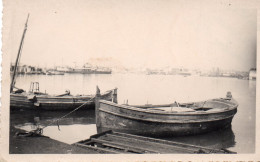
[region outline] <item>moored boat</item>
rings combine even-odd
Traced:
[[[64,72],[56,71],[48,71],[47,70],[46,75],[64,75]]]
[[[172,136],[191,135],[204,133],[230,126],[233,118],[237,111],[238,104],[232,97],[230,91],[225,98],[218,98],[200,102],[186,103],[181,104],[176,102],[172,104],[160,105],[152,105],[136,106],[122,105],[108,101],[100,100],[98,92],[96,98],[96,121],[98,134],[99,133],[110,130],[133,134],[149,136]]]
[[[11,92],[10,95],[10,108],[13,109],[26,109],[47,110],[69,110],[74,109],[82,105],[81,109],[87,109],[92,108],[94,109],[95,104],[94,102],[95,94],[87,95],[71,95],[69,91],[67,90],[65,94],[59,95],[50,95],[46,93],[41,93],[38,88],[31,89],[28,93],[20,89],[16,91]],[[105,92],[101,94],[101,98],[104,100],[110,101],[115,100],[116,96],[117,97],[116,93],[116,89],[112,89]]]
[[[75,74],[111,74],[112,72],[112,70],[107,68],[103,69],[105,68],[95,68],[93,69],[89,67],[84,67],[82,68],[71,68],[67,71],[66,72],[66,73]]]

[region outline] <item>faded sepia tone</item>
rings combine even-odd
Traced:
[[[109,159],[104,155],[65,155],[72,153],[83,153],[73,149],[55,157],[61,160],[90,159],[103,161],[108,160],[114,161],[129,160],[194,160],[194,157],[214,160],[256,160],[259,152],[258,130],[259,126],[258,113],[259,115],[257,92],[260,86],[256,86],[258,81],[250,79],[250,71],[258,69],[257,64],[257,37],[259,33],[259,15],[256,1],[161,1],[157,0],[147,1],[121,1],[117,0],[105,1],[79,0],[75,1],[63,0],[56,1],[30,0],[3,1],[3,14],[2,51],[3,55],[2,70],[1,144],[3,149],[0,157],[8,161],[17,161],[18,153],[23,154],[19,160],[35,159],[45,161],[54,157],[46,155],[30,154],[30,149],[22,150],[13,147],[16,143],[9,140],[14,138],[15,133],[9,127],[30,130],[38,125],[33,122],[40,120],[41,124],[45,125],[67,113],[57,112],[32,113],[22,110],[10,113],[10,69],[13,69],[28,13],[30,14],[19,65],[42,70],[36,71],[47,75],[37,75],[21,74],[16,78],[16,86],[27,91],[31,82],[39,82],[41,91],[58,96],[66,91],[74,95],[83,94],[92,95],[96,93],[96,86],[98,85],[102,93],[111,89],[118,88],[118,104],[140,105],[178,103],[183,103],[208,100],[214,98],[225,97],[227,92],[231,91],[239,106],[232,122],[232,127],[226,130],[193,136],[162,138],[161,139],[220,149],[225,148],[238,154],[225,156],[221,155],[184,155],[179,154],[167,155],[116,155]],[[96,127],[95,112],[91,110],[86,114],[79,112],[47,127],[43,134],[55,140],[70,144],[86,139],[97,133]],[[111,70],[113,74],[98,74],[74,74],[56,75],[50,74],[51,70],[63,67],[74,69],[90,65],[96,68],[100,67]],[[52,150],[42,153],[50,154]]]

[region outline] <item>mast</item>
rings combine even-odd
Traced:
[[[27,25],[29,17],[29,15],[28,13],[27,19],[25,25],[25,26],[22,37],[19,48],[18,53],[15,64],[14,71],[11,82],[10,91],[11,92],[12,92],[15,85],[15,81],[16,77],[17,67],[19,63],[20,58],[22,50],[24,39],[27,29]]]

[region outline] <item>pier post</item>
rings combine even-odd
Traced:
[[[232,97],[232,95],[230,91],[228,91],[226,95],[226,99],[227,98],[231,99]]]
[[[117,88],[115,88],[113,94],[113,98],[112,102],[117,103],[118,103],[117,96]]]
[[[99,102],[101,94],[100,96],[100,90],[98,86],[96,86],[96,90],[95,103],[95,114],[96,124],[97,128],[100,127],[100,119],[99,114],[100,102]]]

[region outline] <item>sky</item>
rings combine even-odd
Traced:
[[[247,71],[251,68],[256,68],[256,33],[257,31],[256,10],[238,7],[230,1],[218,1],[218,3],[197,3],[194,1],[166,0],[162,1],[156,0],[133,0],[129,1],[113,0],[109,1],[103,0],[98,1],[92,0],[58,0],[54,1],[48,0],[14,0],[4,2],[4,31],[3,35],[4,47],[4,54],[10,55],[10,59],[13,63],[16,58],[26,19],[28,13],[30,13],[27,32],[25,37],[21,60],[21,63],[45,67],[66,65],[73,66],[76,64],[80,65],[96,58],[101,58],[104,60],[113,60],[125,67],[144,67],[148,68],[167,67],[176,67],[210,69],[216,67],[223,69],[227,69]]]

